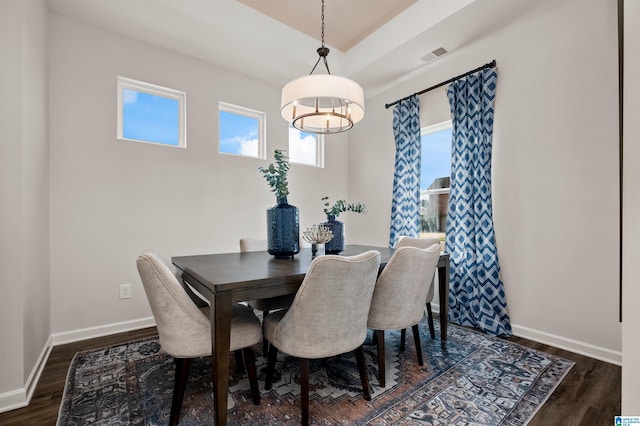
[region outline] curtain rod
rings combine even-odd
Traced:
[[[487,68],[492,68],[496,66],[496,61],[494,60],[490,62],[477,68],[443,82],[413,94],[397,100],[391,103],[385,104],[385,108],[387,109],[392,106],[415,95],[419,95],[435,89],[447,84],[451,83],[459,79]]]

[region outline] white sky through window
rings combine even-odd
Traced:
[[[297,163],[312,165],[317,165],[317,155],[318,151],[317,146],[317,138],[315,135],[303,132],[291,126],[289,128],[289,153],[288,153],[290,161]]]

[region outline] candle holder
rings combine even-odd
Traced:
[[[317,225],[313,225],[309,228],[306,229],[303,233],[303,239],[311,244],[312,253],[312,257],[316,257],[318,255],[325,255],[325,244],[330,241],[334,236],[332,231],[327,227],[321,224]]]

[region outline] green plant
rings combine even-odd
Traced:
[[[342,199],[336,201],[332,206],[329,201],[329,197],[326,196],[321,199],[325,201],[324,206],[324,213],[328,215],[333,215],[336,217],[338,217],[340,213],[349,211],[357,213],[366,214],[366,208],[365,204],[359,202],[355,203],[347,203],[347,201]]]
[[[285,197],[289,194],[287,176],[290,166],[284,150],[276,149],[274,153],[275,166],[272,162],[268,167],[259,167],[259,171],[261,172],[274,193],[275,193],[277,199]]]

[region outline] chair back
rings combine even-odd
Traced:
[[[210,336],[210,322],[206,315],[198,308],[185,291],[181,284],[181,278],[177,268],[167,259],[154,250],[146,250],[137,259],[137,268],[157,326],[161,347],[170,355],[176,358],[188,358],[209,355],[211,351]]]
[[[274,335],[277,340],[276,345],[282,351],[293,356],[311,359],[324,358],[352,351],[361,345],[367,337],[367,319],[373,292],[380,265],[380,252],[372,250],[355,256],[342,256],[330,255],[317,257],[312,262],[291,306],[275,328]]]
[[[439,239],[435,238],[427,238],[423,239],[404,236],[400,236],[396,242],[395,246],[396,248],[408,246],[412,247],[416,247],[421,249],[425,249],[430,247],[434,245],[438,245],[441,249],[442,247]],[[432,301],[434,297],[434,288],[433,281],[429,287],[429,291],[427,295],[426,302],[428,303]]]
[[[267,250],[267,239],[243,238],[239,239],[240,251],[242,252],[265,251]]]
[[[368,319],[368,327],[377,330],[402,329],[415,325],[422,319],[427,298],[433,284],[433,278],[440,255],[440,244],[424,249],[408,246],[397,248],[377,280]]]
[[[415,247],[419,248],[424,249],[428,248],[436,244],[440,245],[440,240],[437,238],[427,238],[423,239],[404,236],[400,236],[396,242],[395,247],[396,248],[407,246]]]

